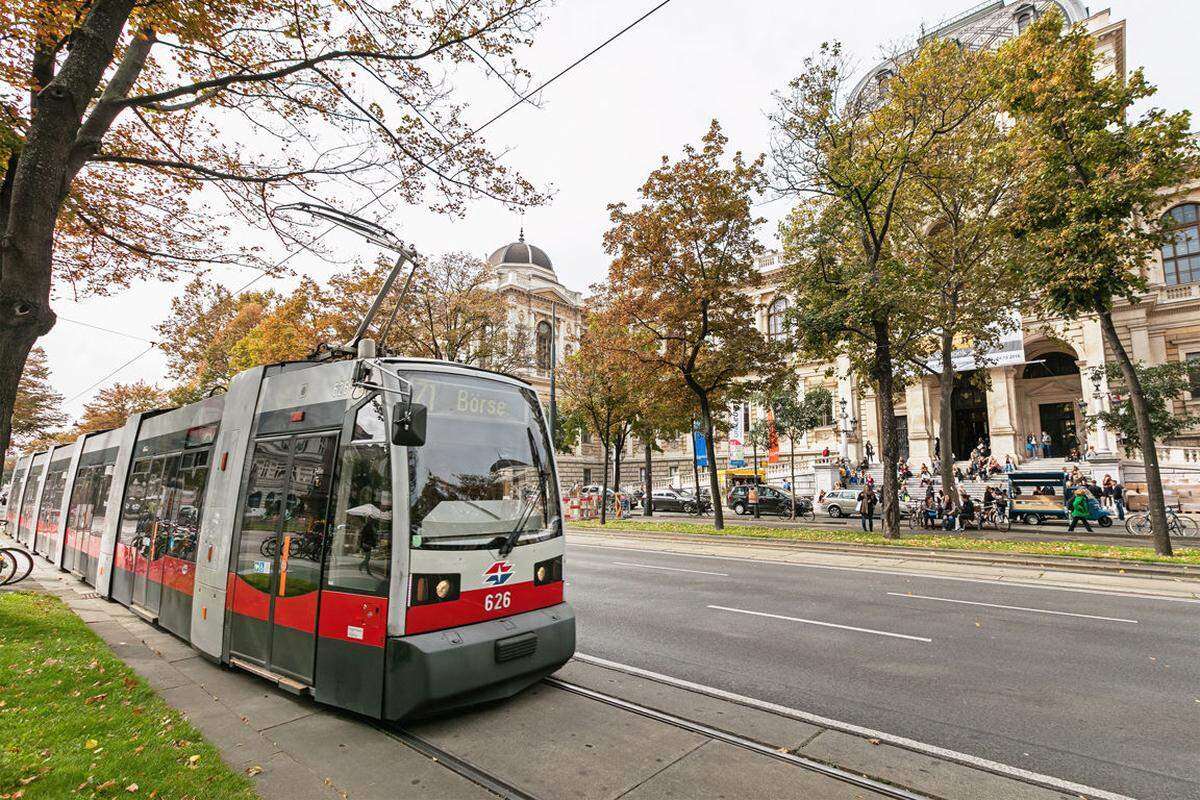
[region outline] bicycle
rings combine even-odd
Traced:
[[[1200,536],[1200,526],[1195,519],[1178,514],[1171,510],[1166,510],[1168,535],[1177,537],[1190,538]],[[1125,528],[1130,535],[1148,536],[1152,535],[1152,526],[1150,517],[1147,512],[1138,512],[1127,517]]]
[[[992,525],[997,531],[1006,532],[1010,530],[1012,524],[1011,520],[1006,513],[1002,513],[998,508],[992,507],[985,507],[980,518],[979,527],[980,531],[986,525]]]
[[[15,584],[29,577],[33,570],[34,564],[32,556],[25,550],[15,547],[0,548],[0,585],[8,585]]]

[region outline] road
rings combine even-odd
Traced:
[[[1200,798],[1200,604],[995,583],[633,550],[570,543],[568,593],[579,617],[579,652],[1146,800]]]

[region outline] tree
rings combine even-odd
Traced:
[[[165,407],[169,405],[165,394],[156,387],[139,380],[129,384],[118,383],[101,390],[93,401],[85,404],[82,414],[75,427],[76,435],[118,428],[124,425],[128,417],[136,413]]]
[[[16,392],[12,421],[13,442],[19,449],[27,449],[34,441],[46,439],[68,421],[68,415],[62,411],[63,396],[53,388],[50,382],[50,369],[45,351],[40,346],[32,348]]]
[[[1140,69],[1127,76],[1103,68],[1092,37],[1080,27],[1065,30],[1061,14],[1048,14],[1003,48],[1004,79],[1002,97],[1018,128],[1017,135],[1031,164],[1031,179],[1025,183],[1011,218],[1016,235],[1025,239],[1041,259],[1030,267],[1042,289],[1040,297],[1047,312],[1069,320],[1093,314],[1098,317],[1105,342],[1121,372],[1138,430],[1137,442],[1145,463],[1149,511],[1157,554],[1170,555],[1171,549],[1151,412],[1140,376],[1115,326],[1111,311],[1120,299],[1134,304],[1147,286],[1142,268],[1149,253],[1169,238],[1160,214],[1168,194],[1197,174],[1197,146],[1189,134],[1190,114],[1151,109],[1133,120],[1132,107],[1155,93]]]
[[[197,276],[186,286],[182,294],[171,301],[171,316],[155,327],[160,337],[159,347],[167,357],[168,375],[177,382],[178,391],[173,391],[173,399],[180,403],[193,402],[215,388],[227,384],[236,372],[231,366],[230,355],[233,346],[258,325],[278,298],[276,292],[245,292],[236,296],[224,287]]]
[[[0,242],[0,451],[7,449],[15,391],[28,351],[53,325],[52,286],[60,280],[80,291],[102,293],[145,277],[169,278],[217,263],[239,263],[271,269],[251,248],[226,249],[233,226],[265,221],[277,199],[344,198],[349,190],[458,213],[471,198],[485,196],[519,204],[543,199],[526,180],[508,170],[472,130],[445,79],[446,70],[473,67],[496,75],[512,89],[527,76],[512,57],[517,47],[528,44],[538,23],[537,0],[465,0],[316,3],[136,3],[132,0],[95,0],[75,7],[51,0],[0,0]],[[312,240],[302,228],[272,217],[269,226],[287,241]]]
[[[755,227],[763,221],[751,215],[751,195],[763,188],[762,157],[748,164],[740,152],[734,154],[729,167],[722,166],[727,140],[714,119],[699,149],[687,144],[681,159],[673,164],[666,156],[640,189],[641,204],[635,210],[620,202],[609,207],[613,227],[605,234],[605,249],[613,258],[608,276],[615,310],[643,344],[630,354],[650,373],[666,370],[676,375],[696,399],[705,438],[716,529],[724,528],[713,441],[715,408],[722,408],[731,396],[753,389],[752,377],[769,376],[781,361],[778,345],[766,339],[754,325],[753,304],[747,292],[762,281],[753,259],[764,249],[755,237]]]
[[[1159,365],[1136,364],[1134,368],[1144,397],[1152,434],[1155,440],[1170,439],[1200,423],[1200,416],[1189,413],[1183,400],[1192,385],[1189,366],[1186,362],[1169,361]],[[1115,433],[1128,450],[1138,449],[1140,441],[1138,423],[1131,399],[1124,382],[1124,374],[1119,364],[1110,361],[1103,369],[1110,386],[1120,390],[1111,409],[1088,417],[1087,423],[1094,428],[1098,421]]]
[[[796,517],[796,486],[795,445],[796,439],[821,426],[828,416],[833,400],[831,391],[824,387],[816,387],[807,391],[793,378],[765,397],[764,402],[772,410],[776,431],[789,439],[791,498],[791,519]]]
[[[653,454],[655,450],[661,451],[657,444],[658,440],[674,438],[684,433],[690,433],[695,415],[694,397],[676,375],[661,369],[648,374],[642,366],[634,362],[631,366],[637,373],[638,379],[632,383],[633,397],[637,409],[631,432],[642,442],[645,474],[643,516],[653,516]],[[697,498],[699,501],[699,487],[697,486]]]
[[[602,310],[590,312],[585,321],[585,331],[580,340],[578,349],[566,358],[559,370],[558,385],[562,406],[567,414],[576,414],[584,417],[601,444],[603,455],[600,522],[605,525],[607,517],[610,460],[614,446],[622,444],[637,411],[630,388],[633,377],[627,371],[626,346],[619,341],[625,332],[623,327]]]
[[[998,57],[994,50],[969,50],[939,39],[925,43],[894,91],[925,98],[962,122],[924,147],[913,161],[898,206],[892,250],[921,288],[931,345],[936,342],[936,357],[915,360],[918,369],[940,376],[940,453],[942,486],[954,486],[953,397],[956,381],[955,351],[969,351],[975,364],[986,368],[988,356],[1005,333],[1019,327],[1015,302],[1031,293],[1023,272],[1012,267],[1023,255],[1008,220],[1008,207],[1021,185],[1021,165],[1012,136],[1012,125],[1001,112],[997,79]],[[949,493],[957,506],[959,493]]]
[[[914,370],[912,362],[929,348],[920,311],[923,298],[904,263],[894,255],[892,239],[902,192],[911,180],[911,168],[929,146],[958,126],[966,113],[952,94],[939,95],[936,102],[906,88],[906,82],[919,80],[932,51],[903,66],[880,88],[846,97],[850,71],[838,44],[825,44],[816,57],[806,58],[804,71],[777,98],[778,106],[771,116],[776,133],[773,148],[775,184],[781,193],[806,197],[781,226],[789,270],[786,288],[796,303],[790,315],[801,347],[812,357],[832,360],[843,353],[850,357],[851,369],[874,385],[879,408],[884,472],[882,491],[883,536],[899,537],[898,462],[895,398]]]

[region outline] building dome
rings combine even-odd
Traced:
[[[538,247],[525,242],[522,230],[518,241],[511,243],[496,250],[488,259],[488,264],[494,267],[503,266],[532,267],[541,269],[553,275],[554,271],[551,261],[545,251]]]

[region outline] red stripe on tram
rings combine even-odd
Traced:
[[[506,617],[563,603],[563,585],[561,581],[539,586],[529,581],[508,586],[474,590],[463,592],[457,600],[410,607],[406,614],[405,634],[416,634]],[[488,609],[490,595],[492,609]]]
[[[370,595],[360,595],[328,590],[322,592],[318,636],[383,648],[386,638],[386,624],[388,603],[386,598]]]

